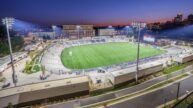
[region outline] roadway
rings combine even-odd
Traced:
[[[108,108],[154,108],[160,105],[165,103],[165,101],[170,101],[176,99],[177,95],[177,87],[178,87],[177,83],[175,83],[171,85],[162,89],[160,89],[156,91],[140,96],[130,100],[125,101],[121,103],[116,104],[111,106],[106,107]],[[182,96],[187,94],[187,91],[191,91],[193,90],[193,86],[192,84],[193,80],[193,76],[192,76],[190,77],[189,77],[184,80],[180,81],[180,87],[179,96]]]

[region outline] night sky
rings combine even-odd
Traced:
[[[175,17],[177,13],[183,13],[185,17],[189,14],[193,12],[193,0],[0,0],[0,18],[6,17],[6,16],[15,18],[36,23],[49,25],[56,24],[83,24],[106,25],[125,25],[134,20],[149,22],[162,21],[170,20]]]

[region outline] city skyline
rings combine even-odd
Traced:
[[[146,0],[142,1],[126,0],[122,0],[121,2],[117,0],[106,1],[100,0],[64,0],[66,1],[58,0],[57,2],[50,0],[35,1],[29,0],[17,0],[13,1],[9,0],[2,0],[1,3],[0,18],[8,17],[12,17],[23,20],[28,21],[35,23],[47,25],[51,25],[56,24],[56,25],[65,24],[82,24],[105,25],[124,25],[129,24],[132,20],[143,21],[148,23],[155,22],[164,22],[168,20],[172,20],[178,13],[182,13],[185,19],[189,13],[190,14],[193,13],[193,8],[191,5],[193,1],[173,0]]]

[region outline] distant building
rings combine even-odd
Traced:
[[[26,51],[33,51],[37,50],[39,46],[41,43],[39,42],[31,44],[25,46],[24,49]]]
[[[191,15],[188,15],[188,19],[189,21],[193,21],[193,14],[189,14]]]
[[[171,40],[167,39],[157,39],[157,42],[156,40],[155,45],[160,46],[170,46],[171,44]]]
[[[25,46],[26,44],[30,44],[35,40],[36,40],[37,37],[30,35],[23,37]]]
[[[182,22],[183,20],[183,14],[176,14],[178,15],[174,18],[174,22]]]
[[[63,32],[64,36],[68,38],[75,39],[85,37],[91,37],[95,36],[95,30],[93,29],[93,25],[63,25]]]
[[[116,26],[112,27],[103,27],[99,28],[101,27],[97,28],[98,34],[100,36],[124,36],[122,35],[126,36],[124,35],[128,36],[132,36],[134,31],[133,30],[130,26]]]
[[[30,36],[36,37],[40,37],[44,38],[44,37],[48,38],[53,39],[55,38],[55,34],[52,30],[52,32],[48,31],[50,32],[46,32],[42,31],[44,32],[41,31],[39,32],[30,32]]]
[[[167,21],[164,23],[158,23],[160,22],[156,23],[151,23],[147,25],[148,29],[154,31],[167,30],[176,28],[181,27],[187,26],[193,24],[193,14],[188,15],[188,16],[187,18],[183,18],[183,14],[177,14],[176,18],[175,16],[174,19],[171,21]]]
[[[160,30],[161,28],[161,23],[157,22],[159,23],[152,23],[147,25],[148,29],[153,30]]]
[[[110,29],[106,28],[108,29],[99,29],[98,32],[99,30],[99,35],[102,36],[113,36],[115,33],[115,29]]]

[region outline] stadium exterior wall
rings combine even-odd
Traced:
[[[177,57],[173,60],[180,63],[185,63],[190,61],[193,60],[193,55],[192,54],[190,55],[182,55],[181,57]]]
[[[136,66],[129,68],[126,70],[127,69],[122,70],[115,74],[114,72],[113,76],[114,74],[114,79],[111,79],[111,80],[115,87],[121,85],[123,85],[125,83],[130,82],[135,80],[136,68]],[[161,71],[163,68],[163,64],[161,63],[147,63],[149,64],[141,65],[140,64],[140,69],[138,75],[139,78],[141,78],[148,75]]]
[[[133,71],[133,72],[128,73],[117,76],[114,77],[114,83],[113,83],[115,86],[123,83],[126,82],[132,81],[135,77],[135,72],[137,71]]]
[[[141,77],[149,75],[154,73],[157,72],[161,71],[163,68],[163,64],[159,63],[161,64],[152,65],[152,67],[148,67],[143,69],[139,71],[139,77]]]
[[[31,88],[31,90],[18,93],[12,94],[13,95],[8,95],[4,97],[0,97],[0,103],[4,103],[2,104],[0,104],[0,107],[6,107],[9,103],[10,101],[14,106],[18,107],[22,107],[27,105],[31,105],[40,103],[52,100],[66,99],[75,97],[79,96],[88,95],[89,93],[89,81],[87,77],[86,81],[84,77],[83,81],[81,78],[77,79],[75,78],[71,80],[80,80],[80,82],[79,81],[75,81],[80,83],[74,83],[73,82],[65,85],[61,85],[53,87],[47,87],[43,89],[33,90],[32,89],[34,88]],[[41,88],[43,86],[37,84],[36,87],[39,88],[37,87]],[[10,87],[9,90],[7,89],[7,92],[13,91],[14,90],[10,90],[11,89]],[[21,88],[28,89],[24,87],[23,87],[19,87],[17,90],[20,89]],[[55,82],[58,83],[62,83],[60,82]],[[5,93],[6,91],[6,90],[4,91]],[[66,82],[61,82],[64,83]],[[16,90],[15,88],[12,89],[14,89]],[[54,86],[53,84],[52,86]]]

